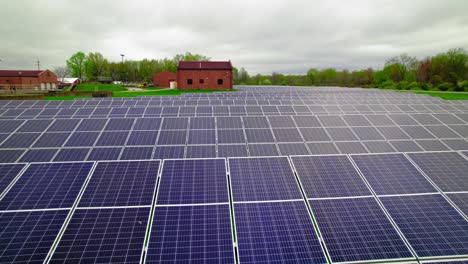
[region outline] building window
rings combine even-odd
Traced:
[[[217,81],[218,85],[223,85],[223,79],[218,79]]]
[[[200,84],[204,84],[204,79],[200,79],[199,82]]]
[[[193,84],[193,80],[191,79],[187,79],[187,83],[188,85],[192,85]]]

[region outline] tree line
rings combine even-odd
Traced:
[[[371,87],[387,89],[399,89],[408,90],[412,89],[435,90],[439,90],[468,91],[468,54],[464,49],[458,48],[437,55],[419,60],[415,57],[405,54],[388,59],[384,65],[383,69],[377,70],[370,68],[354,71],[342,70],[340,71],[333,68],[321,69],[310,68],[305,75],[286,75],[274,72],[270,75],[251,75],[243,68],[234,71],[234,79],[235,84],[256,85],[262,85],[317,86]]]
[[[98,52],[91,52],[87,54],[80,51],[72,55],[66,62],[66,66],[58,67],[53,71],[61,78],[68,76],[79,78],[85,81],[112,81],[137,82],[146,81],[150,82],[154,73],[165,71],[176,72],[179,61],[211,60],[206,56],[198,54],[193,54],[189,52],[182,54],[176,54],[173,58],[133,60],[124,60],[120,62],[110,61]]]

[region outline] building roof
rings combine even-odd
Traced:
[[[232,70],[232,65],[230,61],[180,61],[178,65],[178,70]]]
[[[67,84],[71,84],[76,82],[79,81],[79,78],[60,78],[59,81],[61,81],[63,83]]]
[[[33,70],[0,70],[0,77],[37,77],[43,72],[47,70],[39,70],[41,71]]]

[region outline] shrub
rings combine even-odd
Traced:
[[[392,81],[386,81],[382,83],[381,83],[379,87],[379,88],[386,89],[397,89],[397,88],[396,84]]]
[[[459,91],[463,91],[468,92],[468,80],[463,81],[459,82],[458,82],[457,86],[458,86]]]
[[[409,90],[420,90],[421,87],[419,86],[417,82],[411,82],[408,86]]]
[[[441,91],[446,91],[452,88],[452,84],[445,82],[442,83],[438,85],[438,89]]]
[[[398,88],[396,89],[403,90],[409,90],[409,83],[406,81],[400,81],[402,82],[398,83]]]
[[[421,89],[426,91],[431,89],[433,88],[431,84],[427,83],[421,83],[419,86]]]

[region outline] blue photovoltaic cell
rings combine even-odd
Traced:
[[[186,139],[187,131],[183,130],[168,130],[164,131],[160,131],[157,145],[183,145],[186,143]]]
[[[70,210],[53,210],[50,211],[16,212],[4,213],[0,213],[0,263],[43,263],[59,232]]]
[[[235,219],[240,263],[327,263],[318,238],[306,207],[303,201],[298,201],[294,202],[249,203],[243,204],[234,204]]]
[[[93,165],[91,162],[80,163],[53,163],[31,164],[0,202],[0,210],[42,209],[51,208],[68,208],[72,206],[79,193],[86,178]]]
[[[0,120],[0,133],[10,133],[16,130],[24,121],[22,120]]]
[[[378,195],[397,194],[425,193],[436,192],[437,191],[403,154],[382,154],[380,155],[353,155],[352,158],[355,162],[371,186]]]
[[[301,193],[297,184],[295,176],[286,157],[275,157],[271,158],[249,158],[229,159],[229,165],[234,201],[256,201],[275,200],[302,199]]]
[[[250,156],[278,156],[279,154],[275,144],[250,144],[248,145]]]
[[[131,132],[130,136],[127,142],[127,145],[155,145],[158,134],[158,131],[135,131]]]
[[[37,139],[41,134],[39,133],[16,133],[14,134],[13,134],[4,141],[0,147],[1,148],[29,148]]]
[[[56,157],[55,155],[54,161],[85,161],[87,156],[90,149],[88,148],[62,148],[58,153]]]
[[[47,132],[66,132],[73,131],[80,121],[79,119],[56,119],[54,123],[48,128]]]
[[[214,145],[205,145],[197,146],[189,145],[187,148],[186,158],[216,158],[216,146]]]
[[[21,158],[18,162],[48,162],[52,160],[55,155],[57,151],[57,149],[29,149]]]
[[[468,251],[467,243],[468,239],[468,222],[440,195],[437,194],[433,195],[429,195],[382,197],[380,199],[396,223],[415,251],[417,255],[421,257],[467,255]]]
[[[19,157],[23,154],[24,150],[1,150],[0,148],[0,163],[7,163],[16,162]]]
[[[158,130],[160,126],[161,122],[161,118],[140,118],[136,120],[133,130]]]
[[[49,125],[54,121],[52,120],[27,120],[18,130],[18,132],[42,132],[46,130]]]
[[[140,263],[148,221],[150,209],[148,206],[143,208],[125,208],[103,209],[77,209],[74,213],[51,259],[51,263]]]
[[[153,151],[153,147],[127,147],[126,149],[125,147],[120,158],[120,160],[136,160],[151,159]]]
[[[190,129],[215,129],[215,119],[212,117],[195,117],[190,119]]]
[[[146,263],[234,263],[233,243],[231,229],[230,209],[228,204],[222,205],[156,207],[151,232],[146,261]]]
[[[82,121],[76,129],[76,131],[101,131],[104,127],[107,121],[107,119],[83,119]]]
[[[224,159],[203,159],[199,160],[165,160],[163,165],[157,201],[158,204],[185,204],[214,203],[229,202],[228,193],[228,188],[225,161]]]
[[[179,118],[173,117],[175,118],[164,118],[162,125],[162,129],[168,130],[175,129],[187,129],[188,125],[188,118],[182,117],[184,118]]]
[[[100,134],[100,132],[74,132],[67,141],[65,145],[66,146],[93,146]]]
[[[65,142],[70,135],[69,133],[43,133],[41,137],[36,141],[33,147],[35,148],[48,147],[61,147]]]
[[[468,193],[452,193],[450,194],[446,194],[464,214],[468,216]]]
[[[93,207],[118,206],[151,205],[160,162],[153,159],[153,161],[131,161],[109,162],[99,162],[96,167],[91,178],[77,207]]]
[[[218,145],[218,157],[247,157],[248,155],[246,145]]]
[[[190,130],[189,133],[188,144],[216,144],[216,135],[215,130]]]
[[[109,120],[104,130],[109,131],[115,131],[119,130],[123,131],[127,131],[131,129],[134,121],[135,120],[130,118],[126,118],[124,119],[109,119]]]
[[[312,198],[337,197],[343,197],[356,196],[371,195],[371,193],[347,156],[301,156],[297,157],[291,157],[293,163],[301,182],[307,197]]]
[[[24,167],[26,165],[22,164],[0,164],[0,194],[4,192],[4,191],[8,186]]]
[[[301,143],[286,143],[282,144],[278,144],[278,147],[280,150],[281,155],[307,155],[310,153],[309,152],[305,144]]]
[[[273,135],[270,129],[246,129],[245,131],[248,143],[274,143],[275,141],[273,137]]]
[[[219,130],[217,131],[218,137],[218,143],[221,144],[240,143],[245,143],[246,141],[244,134],[244,132],[242,129],[234,130],[230,129],[232,130]]]
[[[128,136],[129,132],[125,131],[126,132],[102,132],[102,133],[98,140],[96,144],[96,146],[121,146],[125,145],[126,140]]]
[[[90,153],[87,159],[87,160],[91,161],[100,160],[118,160],[119,157],[122,149],[120,148],[93,148]]]
[[[155,151],[154,158],[157,159],[169,159],[184,158],[185,146],[158,146]]]
[[[408,154],[413,161],[423,170],[425,174],[431,178],[439,188],[446,192],[453,191],[468,191],[468,161],[462,156],[455,152],[442,152],[438,153],[416,153]]]
[[[381,260],[413,257],[411,253],[374,198],[354,198],[349,199],[311,200],[309,201],[317,223],[333,262],[343,262],[362,261]]]

